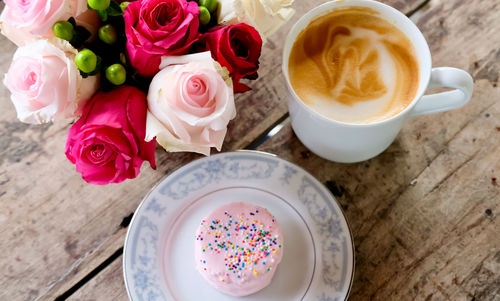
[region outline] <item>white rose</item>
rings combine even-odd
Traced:
[[[293,0],[219,0],[220,3],[218,11],[218,23],[222,25],[230,25],[240,23],[246,23],[256,28],[259,32],[264,40],[276,31],[292,17],[295,12],[296,11],[289,6],[293,3]]]
[[[87,100],[91,98],[98,88],[98,79],[95,75],[83,79],[73,59],[78,52],[68,42],[58,38],[39,40],[21,47],[14,53],[13,60],[4,79],[4,83],[11,93],[11,99],[16,109],[18,117],[22,122],[36,124],[64,120],[78,116]]]
[[[228,71],[213,60],[209,51],[200,53],[181,56],[168,56],[162,57],[159,71],[152,80],[147,97],[148,101],[148,108],[146,128],[146,141],[150,141],[156,137],[156,141],[168,151],[190,151],[210,155],[210,148],[215,147],[220,150],[227,131],[227,126],[230,120],[236,116],[232,84]]]

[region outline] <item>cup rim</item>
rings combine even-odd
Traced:
[[[348,1],[342,0],[332,0],[324,3],[313,8],[307,12],[296,21],[289,31],[285,39],[282,55],[282,71],[285,78],[286,84],[289,91],[299,104],[303,108],[310,113],[317,116],[322,120],[346,127],[369,127],[383,124],[394,120],[400,118],[410,112],[416,104],[423,96],[429,84],[432,66],[432,59],[428,43],[419,28],[404,14],[391,6],[377,1],[369,0],[352,0]],[[327,117],[317,112],[305,104],[301,98],[297,95],[290,82],[288,67],[289,54],[285,57],[286,46],[289,42],[294,43],[298,34],[292,40],[292,34],[303,20],[309,18],[312,20],[326,11],[334,9],[338,7],[361,6],[359,3],[369,4],[363,7],[373,8],[378,11],[385,9],[389,11],[399,19],[408,24],[416,33],[416,37],[412,38],[408,37],[416,50],[414,41],[419,40],[423,41],[424,48],[417,51],[422,52],[423,57],[428,59],[430,67],[422,72],[423,75],[420,81],[418,92],[408,106],[398,113],[386,119],[368,123],[352,123],[335,120]],[[424,63],[419,60],[419,68],[423,68]],[[308,26],[308,23],[304,28]]]

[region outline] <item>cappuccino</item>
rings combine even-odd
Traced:
[[[336,9],[314,19],[310,23],[298,36],[292,48],[289,59],[289,78],[294,91],[303,102],[315,111],[324,116],[337,121],[360,124],[376,122],[390,118],[405,109],[416,96],[419,85],[419,65],[413,44],[398,28],[378,15],[377,11],[364,7],[345,7]]]

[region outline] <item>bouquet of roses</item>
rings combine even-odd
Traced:
[[[23,122],[37,124],[67,120],[76,122],[70,127],[66,144],[66,155],[87,182],[94,184],[118,183],[137,176],[144,160],[154,168],[156,142],[168,151],[190,151],[209,155],[211,147],[221,149],[229,121],[235,117],[234,93],[246,92],[250,89],[241,79],[256,79],[262,42],[292,16],[291,0],[140,0],[129,2],[102,0],[35,0],[27,1],[5,0],[5,7],[0,17],[0,28],[3,34],[19,46],[13,57],[13,61],[4,79],[19,119]]]

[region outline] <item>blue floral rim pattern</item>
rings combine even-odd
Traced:
[[[320,242],[318,248],[319,276],[311,300],[330,301],[340,301],[346,299],[351,285],[354,269],[354,253],[351,236],[347,223],[340,207],[333,197],[319,181],[298,166],[274,156],[255,152],[234,152],[219,154],[192,162],[182,167],[161,181],[144,199],[135,214],[128,230],[124,248],[123,265],[126,288],[130,299],[134,301],[167,301],[163,280],[158,268],[159,244],[162,230],[161,226],[169,213],[187,205],[183,200],[213,185],[231,181],[247,182],[251,180],[264,182],[270,178],[279,179],[283,189],[294,189],[298,200],[307,210],[316,240]]]

